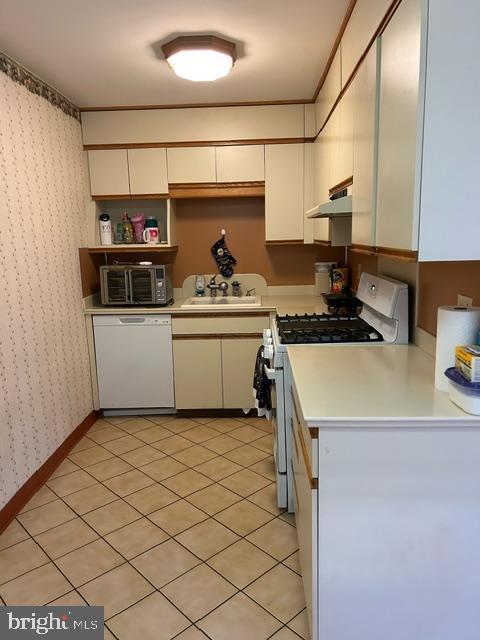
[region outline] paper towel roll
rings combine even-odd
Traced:
[[[455,346],[475,344],[477,335],[480,328],[480,307],[469,307],[443,306],[438,308],[435,371],[435,387],[443,391],[448,391],[448,380],[444,374],[445,370],[455,365]]]

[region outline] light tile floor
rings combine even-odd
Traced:
[[[276,507],[271,427],[265,419],[200,418],[192,419],[155,416],[100,419],[0,537],[0,600],[8,604],[104,605],[105,609],[105,638],[124,640],[268,640],[308,640],[307,622],[293,517]]]

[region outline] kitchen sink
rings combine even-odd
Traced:
[[[230,307],[257,307],[261,305],[261,296],[240,296],[236,297],[232,296],[218,296],[216,297],[190,297],[180,306],[183,308],[189,308],[204,309],[221,307],[225,306]]]

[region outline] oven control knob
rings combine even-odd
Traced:
[[[268,346],[264,346],[264,352],[263,350],[264,356],[264,357],[268,359],[272,359],[274,354],[273,345],[266,345]]]

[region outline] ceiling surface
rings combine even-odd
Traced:
[[[80,106],[121,106],[287,100],[311,98],[324,68],[348,5],[348,0],[176,0],[172,1],[160,0],[0,0],[0,50],[18,61]],[[239,57],[230,75],[214,82],[196,83],[177,78],[162,57],[160,45],[176,35],[210,33],[236,42]]]

